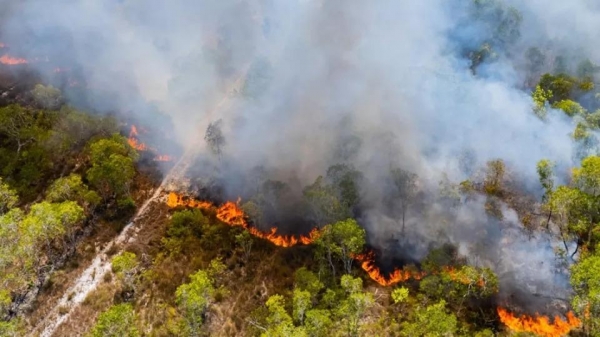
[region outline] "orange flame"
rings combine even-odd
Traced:
[[[404,282],[410,279],[418,280],[425,276],[424,272],[415,271],[404,269],[394,269],[388,276],[384,276],[380,269],[375,265],[374,255],[371,251],[370,253],[362,254],[355,256],[354,258],[361,263],[361,267],[369,276],[372,279],[383,286],[390,286],[400,282]]]
[[[29,62],[25,59],[21,58],[15,58],[11,57],[6,54],[4,54],[4,55],[0,57],[0,62],[1,64],[10,65],[15,65],[26,64]]]
[[[550,324],[550,318],[545,316],[537,315],[531,317],[523,315],[519,318],[504,308],[498,307],[497,311],[501,321],[504,324],[511,330],[517,332],[528,332],[533,333],[539,336],[548,337],[558,337],[566,335],[571,330],[580,326],[581,322],[571,311],[568,312],[566,321],[558,316],[554,317],[554,322]]]
[[[140,142],[137,138],[139,134],[135,125],[132,125],[131,128],[128,140],[129,145],[133,148],[139,151],[144,151],[148,150],[148,148],[145,144]]]
[[[173,192],[168,195],[167,204],[170,207],[184,206],[203,209],[216,209],[216,215],[219,220],[227,225],[241,227],[245,229],[251,234],[256,237],[267,240],[276,245],[282,247],[289,247],[297,245],[308,245],[315,241],[319,236],[320,232],[315,228],[306,235],[295,236],[291,235],[281,235],[277,233],[277,228],[273,227],[269,232],[263,232],[254,227],[250,227],[246,220],[247,218],[244,212],[239,206],[240,199],[236,202],[228,202],[217,208],[212,203],[205,201],[199,201],[179,195]]]

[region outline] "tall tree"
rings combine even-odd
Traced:
[[[417,175],[415,174],[398,168],[391,171],[393,181],[396,188],[396,196],[399,201],[401,211],[402,223],[402,233],[406,232],[405,231],[405,227],[406,213],[408,209],[413,202],[417,192]]]
[[[220,119],[216,121],[209,124],[206,130],[204,138],[212,153],[216,155],[220,159],[221,159],[223,148],[226,142],[224,135],[222,131],[222,120]]]
[[[350,274],[352,271],[352,264],[354,260],[354,256],[362,252],[366,241],[366,235],[365,230],[361,228],[355,220],[351,219],[337,222],[332,225],[323,226],[320,237],[314,243],[319,247],[318,254],[324,255],[331,268],[335,277],[335,268],[334,257],[338,259],[343,263],[346,273]]]

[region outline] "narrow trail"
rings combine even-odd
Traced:
[[[140,229],[141,229],[137,224],[141,223],[150,207],[153,203],[158,202],[164,203],[160,200],[163,195],[164,187],[166,183],[179,179],[185,172],[191,163],[195,151],[188,150],[163,180],[160,186],[156,188],[153,194],[140,208],[133,218],[115,239],[109,242],[96,256],[91,263],[65,292],[62,297],[49,313],[44,320],[40,322],[33,331],[32,335],[41,330],[40,337],[51,337],[58,327],[69,319],[75,310],[98,285],[102,282],[104,274],[111,271],[111,260],[107,252],[117,246],[117,251],[121,252],[125,243],[130,242],[135,240]],[[68,308],[66,314],[63,308]]]
[[[118,253],[122,251],[126,243],[135,241],[145,217],[152,204],[158,202],[164,205],[164,191],[186,188],[184,184],[184,177],[198,152],[200,139],[188,146],[184,154],[169,171],[165,177],[149,199],[141,206],[132,219],[116,238],[109,242],[94,258],[91,263],[66,290],[58,302],[45,317],[31,332],[30,336],[51,337],[59,327],[68,320],[79,306],[93,290],[95,290],[102,281],[105,274],[111,271],[111,261],[108,252],[116,247]],[[214,115],[229,107],[235,94],[243,83],[248,67],[241,74],[232,84],[227,91],[225,97],[217,103],[215,107],[210,111],[209,115]],[[64,308],[69,308],[66,313]]]

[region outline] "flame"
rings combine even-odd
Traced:
[[[390,286],[400,282],[404,282],[410,279],[418,280],[425,276],[425,272],[414,271],[402,269],[394,269],[388,276],[384,276],[380,269],[375,265],[374,254],[371,252],[364,254],[356,255],[354,258],[361,263],[361,267],[370,277],[372,279],[383,286]]]
[[[517,332],[528,332],[533,333],[539,336],[548,337],[558,337],[566,335],[571,330],[580,326],[581,322],[570,310],[566,316],[566,321],[558,316],[554,317],[554,322],[550,324],[550,318],[545,316],[537,315],[531,317],[524,315],[518,317],[503,308],[499,307],[498,306],[497,311],[501,321],[504,324],[511,330]]]
[[[6,54],[4,54],[4,55],[0,57],[0,62],[1,64],[10,65],[15,65],[26,64],[29,62],[25,59],[21,58],[15,58],[11,57]]]
[[[140,142],[137,138],[139,134],[135,125],[132,125],[131,128],[128,140],[129,145],[133,148],[139,151],[144,151],[148,150],[148,148],[145,144]]]
[[[309,245],[319,237],[320,233],[316,228],[311,231],[306,235],[295,236],[291,235],[281,235],[277,233],[277,228],[273,227],[269,232],[264,232],[255,227],[250,227],[247,221],[247,217],[244,212],[239,206],[240,200],[236,202],[229,201],[218,208],[211,203],[206,201],[199,201],[179,195],[171,191],[167,199],[167,205],[170,207],[184,206],[202,209],[215,209],[217,218],[222,222],[228,225],[243,228],[256,237],[267,240],[276,245],[282,247],[289,247],[297,245]]]

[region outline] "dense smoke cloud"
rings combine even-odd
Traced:
[[[522,22],[514,18],[506,5],[482,14],[475,12],[473,1],[445,1],[435,0],[402,2],[387,0],[363,2],[305,0],[289,1],[161,1],[155,0],[87,1],[32,0],[16,2],[5,8],[11,14],[1,23],[1,40],[29,58],[47,57],[52,67],[43,62],[32,64],[45,71],[54,66],[69,67],[86,81],[85,103],[79,91],[72,91],[72,99],[99,111],[118,110],[159,129],[165,125],[156,110],[170,117],[176,137],[183,146],[201,140],[208,123],[221,119],[226,140],[223,163],[199,164],[194,171],[199,174],[215,174],[206,167],[222,166],[219,170],[228,197],[242,194],[253,167],[264,165],[270,178],[288,182],[294,195],[336,163],[350,163],[365,176],[361,191],[364,206],[359,219],[368,230],[371,244],[379,246],[399,235],[399,212],[387,204],[390,168],[398,167],[418,174],[421,191],[431,195],[445,172],[455,182],[468,177],[459,160],[468,152],[473,160],[467,165],[473,170],[496,158],[502,158],[527,189],[539,194],[535,171],[536,161],[548,157],[564,169],[576,164],[571,135],[576,123],[553,109],[545,122],[533,115],[530,92],[525,88],[528,48],[539,47],[549,55],[571,51],[569,62],[576,65],[575,51],[591,51],[584,55],[598,61],[591,46],[599,24],[600,8],[591,1],[574,3],[559,1],[506,1],[522,13]],[[501,274],[526,273],[511,279],[545,283],[553,265],[552,239],[539,237],[531,241],[505,227],[522,228],[512,210],[506,209],[504,225],[486,215],[483,200],[477,199],[452,212],[429,196],[416,210],[409,212],[406,238],[391,251],[408,250],[412,258],[422,259],[431,243],[447,240],[457,244],[473,263],[494,266]],[[495,56],[472,69],[468,53],[488,42]],[[532,265],[528,268],[518,268],[525,255]],[[231,89],[238,80],[244,81],[233,94]],[[477,242],[491,243],[485,247],[474,248]],[[202,150],[201,159],[211,155]],[[551,61],[541,67],[552,68]]]

